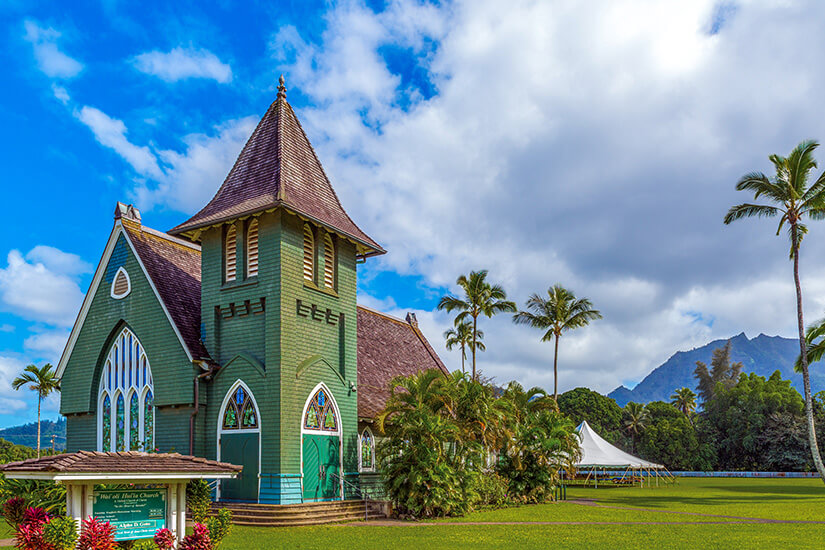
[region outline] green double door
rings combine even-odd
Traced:
[[[339,436],[303,434],[302,446],[303,452],[303,496],[305,501],[337,500],[341,498],[340,479],[340,440]]]
[[[221,434],[221,461],[244,466],[241,474],[235,479],[221,480],[221,499],[258,502],[259,450],[259,434],[255,432],[249,433],[240,432],[229,434]]]

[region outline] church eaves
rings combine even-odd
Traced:
[[[190,219],[169,231],[172,235],[183,235],[196,240],[198,230],[233,219],[280,207],[284,208],[328,228],[357,243],[360,253],[366,256],[384,254],[384,250],[355,224],[343,208],[292,108],[286,100],[286,89],[281,76],[277,96],[247,142],[224,182],[210,202]]]

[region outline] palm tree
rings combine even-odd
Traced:
[[[526,324],[546,331],[542,337],[541,341],[549,341],[555,338],[554,367],[554,400],[558,398],[558,357],[559,339],[564,332],[588,325],[592,320],[601,319],[602,315],[599,311],[594,309],[589,299],[585,298],[577,299],[572,291],[564,288],[559,283],[548,289],[546,298],[536,294],[531,295],[526,303],[527,311],[521,311],[514,315],[513,320],[516,324]]]
[[[648,416],[648,412],[644,405],[630,401],[624,408],[624,418],[623,422],[625,429],[631,436],[633,453],[636,454],[636,443],[638,435],[645,429]]]
[[[683,387],[674,391],[674,392],[670,397],[672,405],[689,419],[695,410],[696,408],[696,395],[689,387]]]
[[[700,399],[705,403],[712,399],[716,391],[717,384],[721,383],[724,388],[730,388],[736,385],[744,365],[740,362],[730,363],[731,342],[729,340],[724,347],[715,349],[712,354],[711,369],[709,370],[704,362],[700,361],[696,361],[696,367],[694,371],[694,376],[697,380],[697,387]]]
[[[12,386],[14,390],[19,390],[22,386],[27,385],[29,389],[37,392],[38,399],[37,418],[37,456],[40,457],[41,449],[41,444],[40,440],[41,432],[41,407],[42,399],[46,398],[52,391],[59,391],[60,387],[60,382],[51,364],[47,363],[44,366],[39,368],[33,364],[26,366],[22,374],[12,381]]]
[[[458,298],[451,295],[442,297],[437,308],[448,312],[459,311],[454,323],[466,321],[472,318],[472,343],[470,347],[472,355],[472,379],[477,380],[476,367],[476,352],[478,348],[479,334],[477,323],[478,317],[483,314],[489,318],[498,313],[505,312],[515,312],[517,308],[515,303],[506,300],[506,293],[500,285],[491,285],[486,279],[488,270],[471,271],[469,276],[461,275],[455,283],[464,291],[464,298]]]
[[[465,372],[466,348],[477,349],[483,352],[486,348],[484,344],[481,340],[485,337],[483,331],[478,330],[476,334],[477,340],[474,344],[472,337],[472,324],[467,320],[456,323],[454,327],[445,331],[443,335],[446,340],[446,347],[448,351],[459,345],[461,352],[462,372]]]
[[[814,464],[821,478],[825,483],[825,466],[819,453],[815,429],[806,342],[804,328],[801,285],[799,275],[799,249],[803,237],[807,232],[807,226],[803,223],[805,219],[818,220],[825,218],[825,174],[821,174],[812,184],[809,180],[811,173],[817,166],[812,154],[819,144],[815,141],[807,140],[797,145],[787,158],[774,154],[769,157],[775,168],[776,174],[772,179],[759,172],[754,172],[744,175],[737,184],[735,189],[754,192],[754,199],[764,196],[770,204],[758,204],[746,203],[733,206],[725,216],[724,223],[729,224],[739,219],[751,217],[780,217],[777,236],[787,222],[790,241],[790,257],[793,261],[793,272],[796,294],[797,323],[800,351],[800,368],[802,372],[809,442]]]

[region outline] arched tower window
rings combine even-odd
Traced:
[[[361,434],[359,441],[359,469],[362,471],[374,471],[375,467],[375,442],[373,434],[369,428],[365,428]]]
[[[258,219],[253,219],[249,224],[247,230],[247,245],[246,249],[247,267],[247,277],[252,277],[257,276],[258,272]]]
[[[236,280],[236,249],[237,233],[234,225],[230,225],[227,231],[225,241],[225,281],[228,282]]]
[[[304,254],[303,259],[303,269],[304,279],[310,282],[314,282],[315,268],[315,243],[313,233],[309,224],[304,224],[303,237],[303,250]]]
[[[325,288],[333,289],[335,282],[335,252],[333,242],[329,234],[324,234],[324,284]]]
[[[110,295],[112,298],[119,299],[125,298],[129,293],[131,289],[130,277],[124,267],[120,267],[117,271],[111,286]]]
[[[154,420],[153,385],[150,365],[144,349],[137,338],[128,328],[124,328],[118,335],[108,353],[99,382],[98,405],[98,450],[107,451],[150,450],[154,448]]]
[[[231,396],[226,404],[223,414],[221,424],[221,429],[225,431],[232,430],[239,430],[256,429],[259,427],[258,414],[253,398],[245,387],[238,383],[235,388],[231,391]]]
[[[313,396],[306,409],[303,426],[305,430],[328,432],[338,432],[338,425],[339,423],[335,407],[325,388],[321,387]]]

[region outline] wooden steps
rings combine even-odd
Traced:
[[[280,505],[226,502],[213,503],[213,513],[222,508],[226,508],[232,511],[233,515],[232,523],[237,525],[281,527],[290,526],[313,525],[364,520],[366,511],[369,505],[369,519],[381,519],[386,517],[383,512],[383,508],[374,503],[368,504],[362,500],[349,500],[287,505]]]

